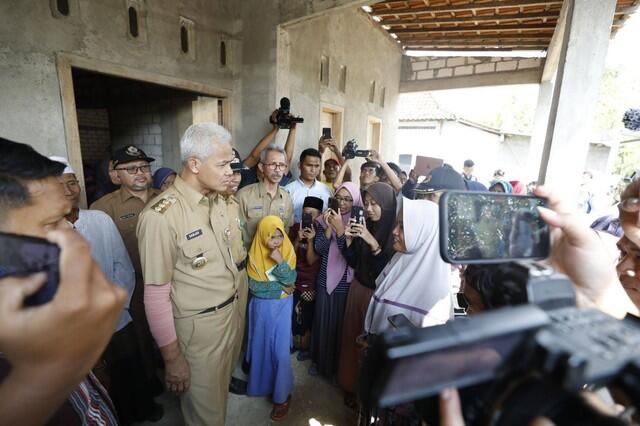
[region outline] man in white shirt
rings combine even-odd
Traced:
[[[108,378],[110,383],[109,394],[116,408],[120,422],[126,424],[147,420],[159,420],[163,413],[162,407],[154,402],[153,397],[162,391],[160,383],[149,383],[142,371],[141,356],[133,328],[129,305],[135,285],[135,271],[121,236],[112,218],[102,211],[80,209],[79,205],[81,188],[74,171],[69,165],[67,159],[62,157],[50,157],[50,159],[62,163],[66,166],[61,177],[66,198],[71,202],[72,208],[66,218],[81,235],[90,243],[92,256],[100,266],[107,279],[128,291],[128,300],[122,313],[111,340],[99,364],[94,370],[101,380]],[[104,367],[104,372],[100,371],[98,367]]]
[[[325,206],[328,205],[328,199],[332,194],[327,186],[317,180],[320,172],[321,160],[321,155],[319,151],[313,148],[309,148],[304,150],[301,154],[299,163],[300,175],[298,179],[284,187],[290,194],[293,202],[294,218],[294,223],[300,223],[302,214],[304,199],[309,196],[313,196],[322,199]]]

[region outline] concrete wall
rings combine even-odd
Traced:
[[[475,163],[475,173],[481,182],[487,184],[492,178],[494,170],[501,169],[506,170],[506,177],[510,180],[521,180],[527,182],[537,179],[537,175],[528,172],[527,167],[530,137],[523,135],[500,135],[488,132],[454,121],[402,121],[398,130],[395,160],[402,154],[420,155],[441,158],[460,172],[465,159],[472,159]],[[604,174],[608,172],[607,165],[611,151],[609,147],[591,143],[587,168],[595,172]]]
[[[127,2],[118,0],[91,1],[87,0],[70,0],[71,12],[68,17],[54,17],[49,1],[14,1],[0,1],[0,134],[11,139],[27,142],[45,154],[66,155],[65,136],[59,85],[56,69],[56,52],[65,52],[122,65],[147,72],[203,83],[215,88],[234,90],[234,73],[239,67],[239,58],[235,51],[238,46],[233,34],[240,30],[238,2],[199,0],[180,2],[165,0],[146,2],[146,10],[139,15],[145,19],[146,36],[137,40],[128,35]],[[195,24],[195,59],[180,51],[179,26],[180,16],[193,20]],[[225,68],[219,65],[219,41],[228,38],[227,49],[230,60]]]
[[[371,22],[369,17],[358,9],[342,9],[282,27],[278,39],[278,87],[277,98],[287,96],[291,99],[292,112],[304,116],[305,122],[299,126],[296,149],[294,159],[304,148],[316,146],[321,132],[320,116],[322,103],[345,109],[343,116],[342,143],[354,137],[362,149],[366,147],[368,118],[373,117],[382,120],[381,150],[383,157],[391,161],[394,152],[395,136],[397,126],[396,112],[401,66],[401,51],[393,41]],[[322,55],[329,58],[329,80],[327,85],[320,82],[320,64]],[[344,65],[347,69],[346,91],[342,93],[339,88],[340,70]],[[373,103],[369,103],[371,81],[376,81],[376,89]],[[383,87],[385,100],[382,108],[381,101]]]
[[[490,57],[403,57],[403,74],[401,88],[402,92],[420,91],[496,85],[534,83],[539,83],[545,60],[538,58]]]

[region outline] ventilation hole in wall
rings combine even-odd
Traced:
[[[180,29],[180,35],[181,49],[183,53],[188,53],[189,51],[189,42],[188,31],[187,29],[183,24]]]
[[[218,99],[217,105],[218,107],[218,124],[222,126],[225,124],[224,121],[224,111],[223,107],[224,107],[223,101],[222,99]]]
[[[370,85],[369,100],[370,103],[374,103],[375,97],[376,83],[375,81],[371,81]]]
[[[341,66],[340,73],[339,88],[340,92],[345,93],[346,93],[347,75],[347,67],[345,66]]]
[[[329,68],[330,64],[329,61],[329,57],[324,55],[321,57],[320,66],[320,81],[324,86],[328,86],[329,84]]]
[[[58,12],[59,13],[64,16],[68,16],[70,12],[69,0],[56,0],[56,8]]]
[[[139,35],[138,19],[138,15],[137,10],[133,7],[129,7],[128,10],[129,28],[129,32],[132,37],[137,38]]]
[[[226,66],[227,61],[226,44],[224,41],[221,41],[220,44],[220,63],[222,66]]]
[[[386,89],[384,86],[381,91],[380,106],[384,108],[385,104],[386,93]]]

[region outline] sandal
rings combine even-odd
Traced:
[[[280,421],[284,419],[288,414],[290,404],[291,396],[289,396],[285,402],[280,404],[273,404],[273,408],[271,414],[271,419],[274,421]]]

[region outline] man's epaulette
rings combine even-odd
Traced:
[[[151,209],[158,213],[163,214],[167,211],[167,209],[177,202],[177,200],[175,196],[169,195],[161,199],[151,207]]]

